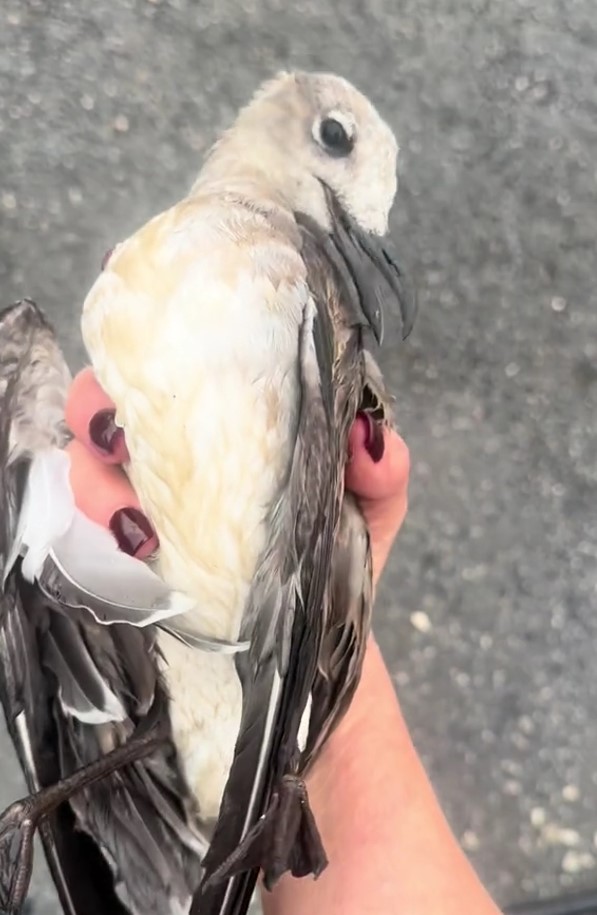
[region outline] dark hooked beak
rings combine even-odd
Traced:
[[[328,186],[324,185],[325,192],[332,221],[332,230],[335,246],[341,255],[357,294],[363,318],[371,329],[378,343],[382,342],[384,331],[384,308],[394,306],[402,321],[402,338],[406,339],[412,330],[417,310],[416,296],[412,284],[408,282],[398,265],[392,242],[389,236],[380,237],[364,231],[346,211]]]

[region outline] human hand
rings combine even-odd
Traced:
[[[349,452],[350,456],[345,475],[346,487],[357,496],[369,530],[372,550],[374,584],[377,584],[388,557],[390,550],[406,516],[408,501],[408,487],[410,467],[409,451],[403,439],[393,429],[374,427],[370,418],[358,416],[349,435]],[[373,441],[378,447],[366,447]],[[374,460],[381,452],[381,460]]]
[[[85,369],[76,376],[70,389],[66,412],[67,422],[75,437],[67,449],[71,458],[71,481],[77,505],[88,517],[111,530],[122,550],[142,559],[147,558],[159,545],[149,519],[143,513],[138,499],[121,466],[128,457],[123,431],[115,425],[113,404],[98,383],[91,369]],[[349,442],[350,456],[346,471],[346,485],[358,498],[370,531],[373,559],[374,580],[378,580],[392,545],[406,514],[409,470],[409,454],[405,443],[396,432],[381,428],[365,417],[358,417],[350,433]]]

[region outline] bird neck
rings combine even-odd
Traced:
[[[262,142],[252,142],[251,136],[230,131],[221,138],[211,150],[196,181],[191,190],[191,196],[207,194],[233,195],[258,208],[290,215],[300,210],[307,213],[323,226],[328,226],[329,216],[320,182],[314,177],[277,154],[275,149]]]

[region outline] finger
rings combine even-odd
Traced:
[[[140,503],[124,473],[119,467],[102,462],[81,442],[75,439],[66,448],[71,460],[70,479],[77,507],[89,518],[112,532],[123,551],[140,559],[147,558],[158,546],[157,537],[149,521],[141,509]]]
[[[358,417],[350,433],[349,444],[351,457],[346,469],[346,485],[358,498],[370,535],[373,566],[373,580],[376,585],[407,512],[410,460],[408,448],[402,438],[394,431],[380,426],[372,430],[368,419]]]
[[[373,500],[385,500],[399,498],[405,494],[408,484],[410,465],[409,451],[403,439],[393,430],[387,428],[365,416],[359,415],[354,423],[349,436],[349,447],[350,457],[346,469],[346,485],[356,495],[362,499]]]
[[[108,464],[124,463],[128,458],[123,430],[115,424],[115,406],[99,385],[91,368],[87,368],[76,375],[70,388],[66,407],[66,422],[77,439],[97,457]]]

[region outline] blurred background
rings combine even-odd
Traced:
[[[457,835],[500,905],[597,885],[597,285],[597,10],[594,0],[367,0],[210,0],[2,0],[0,8],[0,287],[2,304],[26,295],[37,299],[57,326],[74,368],[83,364],[78,322],[83,297],[97,273],[104,251],[187,191],[209,143],[263,78],[284,67],[337,70],[370,95],[397,132],[402,149],[393,231],[419,292],[420,314],[415,332],[406,347],[390,339],[383,363],[398,399],[398,416],[413,458],[410,513],[377,602],[376,629],[414,737]],[[0,809],[23,790],[3,730],[0,736]],[[57,907],[39,856],[35,889],[36,915],[57,915]]]

